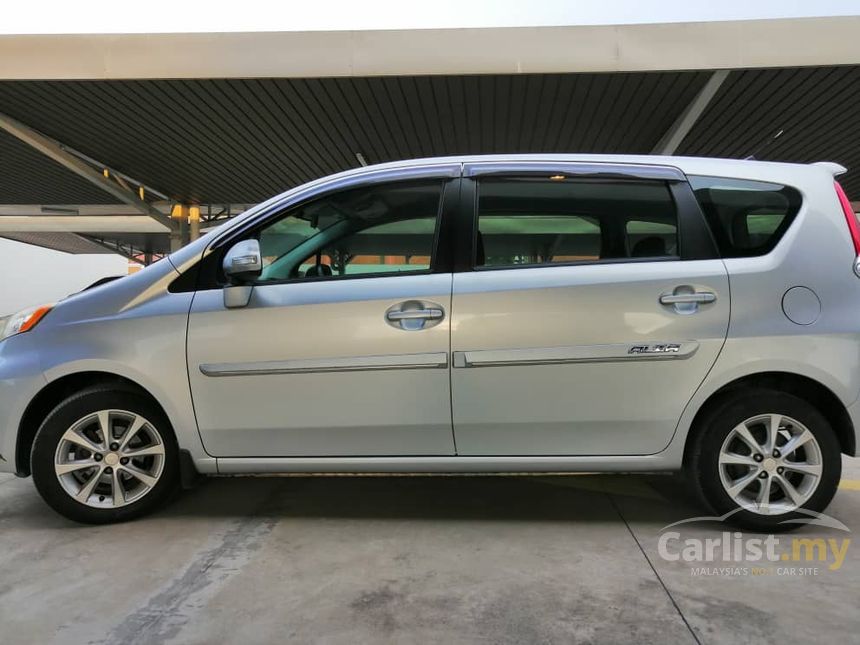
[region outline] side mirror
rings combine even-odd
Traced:
[[[233,283],[239,283],[257,278],[262,274],[262,258],[259,241],[255,239],[247,239],[234,244],[226,253],[223,260],[223,270],[228,279]]]
[[[225,308],[239,308],[247,306],[250,300],[254,285],[241,283],[260,277],[262,270],[262,257],[258,239],[249,239],[234,244],[226,253],[223,260],[223,270],[231,284],[225,287],[223,291]]]

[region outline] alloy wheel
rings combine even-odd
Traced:
[[[822,451],[814,435],[803,424],[788,416],[773,413],[754,416],[737,425],[729,432],[719,452],[719,475],[725,491],[733,501],[746,510],[763,515],[778,515],[795,511],[808,501],[817,489],[823,473]]]
[[[62,435],[55,452],[54,469],[57,477],[64,490],[78,502],[94,508],[118,508],[138,501],[155,487],[163,471],[165,462],[165,445],[162,437],[154,425],[142,416],[132,412],[111,409],[95,412],[77,421]]]

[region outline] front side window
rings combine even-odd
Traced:
[[[377,184],[332,194],[290,210],[275,222],[258,231],[264,266],[260,281],[267,282],[327,277],[370,276],[396,273],[429,271],[434,248],[439,216],[442,181],[429,181]]]
[[[656,181],[581,179],[568,177],[540,178],[482,179],[478,186],[478,231],[475,258],[478,267],[594,262],[632,258],[670,258],[678,256],[677,212],[669,189],[665,183]]]
[[[704,176],[689,176],[690,184],[701,207],[723,257],[747,257],[761,255],[771,251],[790,225],[801,206],[801,194],[794,188],[774,183]]]

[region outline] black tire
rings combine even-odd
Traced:
[[[841,452],[838,440],[831,426],[819,410],[806,401],[794,395],[767,389],[751,389],[737,392],[725,398],[712,408],[694,429],[695,434],[685,470],[688,479],[701,501],[718,517],[742,507],[728,493],[721,482],[719,468],[719,453],[728,435],[738,424],[759,414],[783,414],[803,424],[813,435],[821,451],[822,473],[817,487],[809,499],[799,507],[806,511],[822,512],[826,509],[836,492],[841,475]],[[731,514],[727,521],[741,528],[763,532],[782,532],[796,528],[801,525],[786,520],[811,519],[808,515],[795,511],[779,514],[765,515],[744,509]]]
[[[31,454],[31,470],[36,488],[47,504],[60,514],[74,521],[89,524],[102,524],[126,521],[145,515],[164,503],[179,487],[179,457],[175,436],[168,420],[160,408],[144,395],[134,391],[112,388],[108,386],[93,386],[77,393],[62,401],[45,419],[37,433]],[[160,435],[164,446],[164,457],[160,476],[154,486],[139,499],[126,505],[115,508],[94,508],[76,500],[64,488],[55,472],[55,457],[62,435],[80,419],[101,410],[122,410],[145,417]]]

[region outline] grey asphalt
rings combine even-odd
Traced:
[[[700,513],[671,476],[616,475],[515,477],[313,477],[210,479],[152,517],[121,525],[88,528],[68,522],[46,507],[29,481],[3,475],[0,479],[0,642],[9,645],[24,643],[530,643],[580,642],[753,643],[860,642],[860,547],[850,544],[843,565],[836,571],[817,561],[818,575],[695,575],[689,562],[664,560],[657,551],[662,526]],[[860,460],[846,460],[843,486],[827,514],[860,531]],[[804,527],[795,537],[851,538],[844,530]],[[686,527],[684,536],[717,537],[725,528],[711,524]]]

